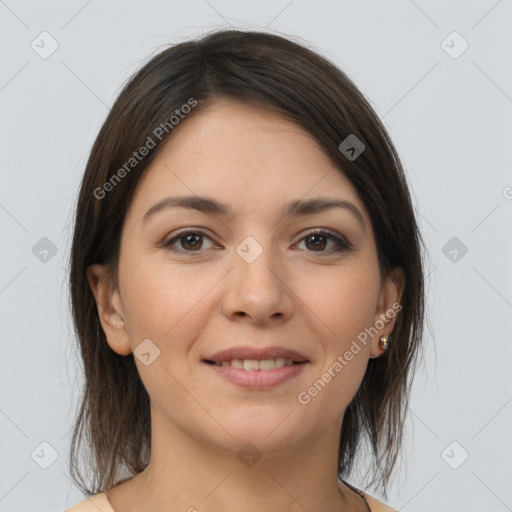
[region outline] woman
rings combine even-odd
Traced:
[[[176,45],[158,54],[130,79],[117,99],[92,148],[78,198],[70,274],[73,314],[84,364],[86,385],[72,440],[71,475],[88,498],[68,511],[253,511],[393,511],[386,504],[346,482],[366,441],[372,456],[372,481],[384,496],[400,450],[409,390],[422,339],[424,306],[422,243],[401,163],[377,115],[347,76],[317,53],[278,35],[228,30]],[[87,438],[92,483],[88,485],[79,469],[79,446]]]

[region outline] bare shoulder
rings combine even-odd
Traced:
[[[365,497],[370,507],[372,512],[397,512],[396,510],[388,506],[384,503],[369,495],[365,493]]]

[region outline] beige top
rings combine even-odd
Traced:
[[[107,498],[106,492],[104,492],[90,497],[76,504],[70,508],[64,512],[115,512]]]
[[[116,512],[109,502],[105,492],[97,494],[78,503],[65,511],[66,512]],[[397,512],[396,510],[389,507],[375,498],[365,493],[365,497],[370,507],[372,512]]]

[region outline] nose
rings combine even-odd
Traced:
[[[232,320],[243,318],[246,322],[261,325],[269,323],[284,323],[292,317],[296,302],[296,296],[293,291],[293,286],[290,273],[274,251],[266,244],[262,252],[254,260],[246,257],[242,251],[233,253],[233,267],[225,282],[225,290],[222,307],[224,315]]]

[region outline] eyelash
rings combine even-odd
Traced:
[[[321,254],[325,253],[329,254],[333,253],[337,253],[345,251],[352,251],[353,249],[352,245],[347,241],[337,236],[330,231],[323,228],[313,229],[306,233],[297,243],[301,242],[305,239],[314,235],[319,235],[335,242],[336,246],[335,248],[328,251],[306,251],[308,252]],[[188,235],[199,235],[211,239],[207,234],[199,230],[186,229],[177,233],[173,238],[163,243],[163,247],[170,252],[185,254],[188,256],[193,257],[202,252],[202,250],[190,251],[173,248],[171,246],[178,241]]]

